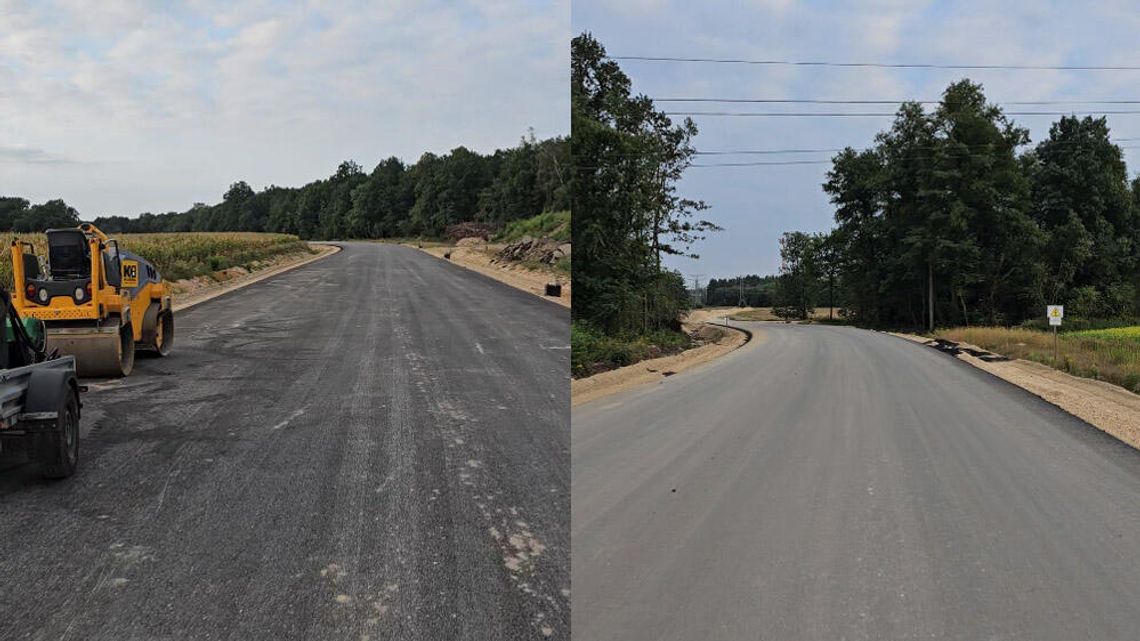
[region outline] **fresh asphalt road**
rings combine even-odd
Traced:
[[[81,470],[72,480],[43,482],[21,456],[0,458],[0,639],[92,640],[291,639],[404,640],[569,638],[569,322],[567,310],[407,247],[351,242],[338,254],[210,301],[177,315],[178,343],[169,359],[141,359],[130,378],[94,384],[85,396]]]
[[[667,379],[662,384],[573,409],[573,638],[585,640],[798,640],[918,639],[1009,640],[1137,639],[1140,622],[1140,454],[1031,395],[937,351],[890,335],[840,327],[750,324],[767,338],[696,371]]]

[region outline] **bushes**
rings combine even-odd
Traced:
[[[496,237],[496,241],[510,243],[529,235],[536,238],[549,238],[563,242],[570,242],[571,228],[571,214],[568,210],[557,212],[548,212],[529,218],[512,221],[506,224]]]
[[[687,334],[666,330],[660,330],[637,336],[609,336],[576,321],[571,327],[571,359],[572,375],[577,378],[628,365],[647,359],[679,352],[690,346],[692,341]]]

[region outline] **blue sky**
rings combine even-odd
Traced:
[[[572,8],[573,32],[591,31],[612,55],[903,63],[1057,65],[1139,65],[1140,14],[1131,2],[923,2],[919,1],[797,2],[790,0],[746,0],[738,2],[686,2],[670,0],[632,0],[622,3],[574,0]],[[965,76],[982,83],[991,101],[1140,99],[1140,72],[974,70],[970,71],[779,67],[622,61],[636,91],[655,97],[937,100],[948,84]],[[726,228],[695,247],[701,260],[672,259],[669,264],[687,274],[721,277],[745,273],[774,273],[779,267],[778,236],[786,230],[823,231],[831,226],[832,209],[821,187],[828,164],[768,167],[690,168],[680,187],[683,195],[704,200],[711,206],[704,216]],[[695,143],[699,150],[855,148],[869,146],[875,133],[889,126],[891,118],[695,118],[701,132]],[[806,111],[811,105],[662,105],[667,110],[755,111]],[[1139,139],[1120,146],[1140,146],[1140,115],[1109,115],[1113,136]],[[749,156],[702,158],[697,162],[777,160],[827,160],[830,153],[766,157]],[[1013,119],[1030,130],[1034,143],[1046,136],[1053,116],[1020,116]],[[1008,107],[1020,111],[1140,109],[1140,106],[1068,106]],[[823,106],[817,110],[895,111],[887,106]],[[1124,152],[1140,168],[1139,149]]]
[[[293,2],[194,0],[178,3],[137,0],[0,0],[0,195],[19,195],[36,202],[61,196],[88,218],[99,215],[184,210],[197,201],[217,202],[231,182],[242,179],[259,189],[270,184],[298,185],[330,175],[341,161],[352,158],[368,169],[391,154],[412,162],[425,151],[442,153],[460,145],[484,152],[516,144],[532,126],[539,137],[569,134],[569,0],[352,1],[348,0]]]

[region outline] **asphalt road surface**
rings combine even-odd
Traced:
[[[569,321],[566,309],[406,247],[351,242],[338,254],[197,306],[177,316],[178,341],[170,358],[141,360],[127,379],[93,384],[85,400],[80,472],[67,482],[43,482],[21,455],[0,457],[0,639],[92,640],[287,639],[405,640],[569,638]]]
[[[1137,639],[1140,627],[1140,454],[1030,394],[932,349],[884,334],[839,327],[751,324],[767,337],[703,368],[665,380],[662,384],[573,409],[573,638],[595,641],[730,639],[798,640],[919,639],[1008,640]]]

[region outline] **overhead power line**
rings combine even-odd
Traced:
[[[831,164],[833,160],[827,159],[825,160],[803,160],[740,162],[710,163],[696,163],[689,166],[697,168],[708,167],[743,167],[766,166],[802,165],[821,164]],[[964,154],[951,154],[951,158],[966,158],[972,156],[979,156],[983,154],[975,154],[968,153]],[[932,160],[936,157],[922,157],[912,158],[918,160]],[[1127,146],[1120,149],[1138,149],[1140,146]]]
[[[749,65],[760,66],[787,66],[853,68],[939,69],[954,70],[1008,70],[1031,71],[1140,71],[1140,65],[1045,65],[957,63],[953,64],[923,63],[842,62],[838,61],[810,61],[767,59],[743,59],[657,56],[608,56],[612,60],[625,61],[697,63]]]
[[[695,168],[708,167],[735,167],[760,166],[808,165],[817,164],[831,164],[833,160],[802,160],[780,161],[739,162],[727,163],[697,163],[689,166]]]
[[[826,153],[838,153],[844,151],[847,147],[841,148],[759,149],[717,150],[696,150],[695,155],[717,156],[722,155],[772,155],[795,154]],[[1068,141],[1040,141],[1036,144],[1047,142],[1053,145],[1078,145],[1087,142],[1080,140],[1072,140]],[[1113,144],[1121,142],[1138,141],[1140,137],[1128,137],[1126,138],[1117,138],[1110,140]],[[907,147],[911,149],[942,149],[942,146],[928,146]],[[968,148],[975,147],[985,149],[991,147],[990,143],[974,145],[964,145]],[[1132,149],[1137,147],[1120,147],[1124,149]],[[1034,143],[1026,143],[1030,146],[1035,146]]]
[[[818,99],[736,98],[694,97],[667,97],[665,98],[653,98],[654,102],[671,103],[715,103],[738,104],[787,104],[874,105],[887,104],[900,105],[906,102],[925,104],[940,104],[942,100],[909,100],[905,99],[893,100],[871,99]],[[996,101],[1001,105],[1088,105],[1092,104],[1113,105],[1127,105],[1140,104],[1140,99],[1110,99],[1108,100],[1041,100],[1019,101]]]
[[[701,150],[696,150],[692,153],[697,156],[765,155],[790,155],[823,153],[834,154],[842,152],[849,148],[858,151],[862,151],[860,147],[853,145],[840,148],[779,148],[757,149]],[[1043,140],[1036,143],[1030,142],[1022,146],[1033,148],[1043,143],[1047,143],[1051,146],[1081,145],[1089,142],[1084,140]],[[954,153],[961,156],[960,148],[987,150],[992,147],[993,143],[982,143],[973,145],[957,143]],[[1112,138],[1109,142],[1123,149],[1138,149],[1138,146],[1122,146],[1118,143],[1140,141],[1140,137]],[[907,150],[936,150],[945,149],[944,145],[908,145]],[[619,153],[613,155],[631,158],[642,158],[645,154],[637,153]]]
[[[674,112],[666,111],[664,115],[673,116],[748,117],[896,117],[897,112],[736,112],[714,111],[678,111]],[[1088,116],[1111,115],[1133,115],[1140,114],[1140,110],[1105,110],[1098,111],[1049,112],[1045,111],[1006,111],[1002,113],[1007,116],[1054,116],[1077,115]]]

